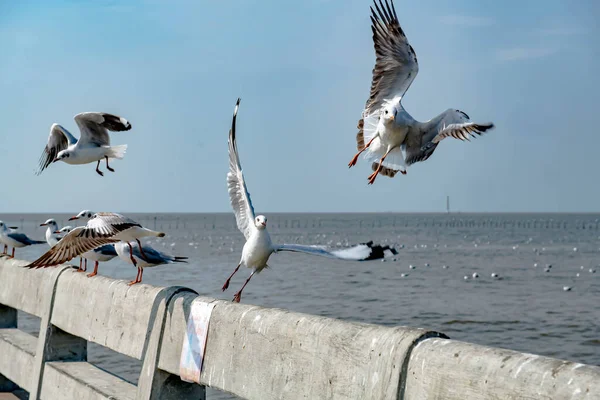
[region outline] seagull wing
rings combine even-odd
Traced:
[[[74,118],[81,132],[81,137],[80,142],[82,145],[87,144],[98,146],[110,146],[110,139],[108,131],[127,131],[131,129],[131,124],[124,118],[112,114],[97,112],[84,112],[76,115]]]
[[[255,228],[254,222],[255,214],[247,187],[244,178],[238,154],[236,139],[236,118],[240,103],[240,99],[238,98],[233,115],[232,124],[229,134],[229,138],[228,142],[229,148],[229,171],[227,175],[227,183],[230,200],[235,216],[238,228],[244,235],[247,240]]]
[[[464,141],[482,134],[495,126],[491,123],[481,124],[471,122],[467,114],[459,110],[449,109],[437,117],[427,122],[417,124],[411,127],[407,135],[405,147],[406,157],[405,164],[410,165],[416,162],[427,160],[433,153],[440,141],[448,137],[452,137]]]
[[[93,215],[86,225],[87,228],[102,235],[114,236],[118,233],[135,226],[140,227],[142,226],[140,224],[133,220],[120,214],[105,212],[100,212]]]
[[[39,160],[39,168],[36,174],[39,175],[55,160],[59,152],[68,148],[68,146],[77,143],[77,139],[68,131],[62,126],[54,123],[51,128],[47,143]]]
[[[275,252],[285,251],[296,252],[337,259],[353,261],[359,261],[375,259],[376,258],[372,258],[372,248],[367,244],[362,244],[348,248],[336,250],[329,250],[322,246],[314,246],[294,244],[283,244],[275,246]]]
[[[27,266],[29,268],[36,268],[54,266],[62,264],[86,252],[106,244],[118,242],[118,240],[113,239],[109,236],[101,235],[97,231],[86,226],[87,227],[77,227],[64,237],[54,246],[39,258]]]
[[[399,23],[393,3],[389,3],[385,0],[385,4],[380,0],[378,5],[376,0],[374,0],[375,10],[371,7],[371,15],[373,39],[376,56],[376,62],[373,73],[370,95],[365,107],[365,115],[380,109],[386,99],[391,99],[397,96],[402,97],[408,89],[418,72],[418,64],[416,55],[413,48],[409,43]]]

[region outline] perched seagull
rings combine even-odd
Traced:
[[[2,243],[4,245],[3,254],[7,255],[8,245],[2,241],[2,230],[0,227],[0,243]],[[14,226],[12,227],[8,227],[8,229],[9,233],[13,233],[17,231],[18,229],[18,227],[14,227]],[[1,220],[0,222],[2,222]]]
[[[99,262],[106,262],[111,260],[117,256],[116,250],[114,245],[110,244],[111,245],[105,245],[87,252],[81,255],[78,272],[83,272],[87,271],[87,261],[90,260],[95,261],[94,271],[86,276],[91,277],[97,275],[98,265]],[[92,218],[95,213],[89,210],[83,210],[75,216],[69,218],[69,221],[81,219],[86,221]],[[82,267],[82,261],[84,262]]]
[[[81,132],[81,136],[79,140],[63,127],[55,123],[51,127],[47,144],[39,160],[39,169],[36,175],[40,175],[52,162],[62,161],[68,164],[76,165],[97,162],[96,172],[103,177],[103,172],[99,171],[100,160],[106,160],[106,166],[109,171],[114,172],[108,163],[110,159],[123,159],[128,145],[110,146],[110,139],[108,131],[127,131],[131,129],[131,124],[124,118],[107,113],[91,112],[77,114],[74,118]]]
[[[236,219],[238,229],[244,234],[246,241],[243,247],[241,259],[238,265],[222,287],[223,292],[227,289],[231,279],[242,265],[253,270],[240,290],[234,296],[233,302],[239,302],[243,290],[254,274],[258,273],[267,267],[267,261],[272,253],[282,251],[298,252],[338,259],[359,261],[370,259],[373,251],[371,244],[363,244],[347,249],[329,251],[322,247],[293,244],[273,244],[266,228],[268,219],[262,215],[256,216],[244,178],[238,154],[236,139],[236,118],[239,107],[240,99],[238,99],[235,108],[232,121],[232,126],[229,132],[229,171],[227,175],[227,184],[231,203]],[[382,256],[383,250],[379,249]]]
[[[138,262],[134,260],[132,248],[129,242],[136,241],[139,243],[139,238],[151,236],[156,237],[165,237],[164,233],[147,229],[131,219],[116,213],[109,213],[104,212],[94,214],[85,226],[76,227],[53,247],[38,259],[26,266],[30,268],[36,268],[54,266],[62,264],[89,251],[104,245],[123,241],[129,243],[130,257],[134,265]]]
[[[102,246],[86,252],[82,254],[82,258],[85,260],[85,264],[82,270],[81,265],[77,272],[85,272],[87,269],[87,261],[90,260],[94,261],[94,271],[86,276],[91,277],[96,276],[98,272],[99,262],[106,262],[111,260],[118,255],[115,248],[115,245],[111,244],[107,244]]]
[[[164,264],[170,264],[178,262],[187,263],[187,257],[172,256],[161,252],[147,245],[141,247],[135,243],[133,245],[133,257],[137,262],[137,264],[132,262],[133,261],[127,249],[127,243],[123,242],[118,242],[114,246],[118,255],[123,261],[134,264],[138,270],[135,280],[130,281],[128,285],[133,285],[142,282],[143,269],[149,267],[153,267]],[[143,252],[145,256],[142,256],[142,250]]]
[[[433,153],[440,141],[449,136],[462,140],[469,140],[470,136],[480,135],[493,127],[493,123],[481,124],[470,122],[468,114],[456,109],[449,109],[438,116],[426,122],[418,122],[404,109],[401,103],[403,97],[418,73],[418,64],[416,55],[400,26],[393,3],[374,0],[375,10],[371,7],[371,15],[373,37],[376,59],[369,98],[357,127],[359,131],[356,137],[358,152],[348,164],[349,168],[355,165],[360,154],[366,150],[365,157],[372,162],[373,173],[369,177],[369,184],[373,184],[378,174],[393,178],[399,170],[406,175],[406,167],[416,162],[427,160]]]
[[[50,247],[54,246],[61,238],[59,235],[59,230],[57,222],[53,219],[49,219],[44,223],[39,226],[47,226],[46,232],[45,234],[46,240]]]
[[[15,248],[21,248],[32,245],[42,244],[46,242],[42,241],[33,240],[28,237],[22,233],[15,232],[16,228],[12,227],[8,227],[3,221],[0,221],[0,242],[4,244],[4,253],[2,254],[7,254],[8,246],[12,246],[12,252],[11,257],[14,258],[15,254]]]

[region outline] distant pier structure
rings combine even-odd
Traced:
[[[447,196],[446,201],[446,210],[449,215],[450,212],[450,196]]]

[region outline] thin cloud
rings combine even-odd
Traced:
[[[445,24],[449,25],[467,27],[480,27],[489,26],[493,24],[493,20],[489,18],[485,17],[474,16],[460,15],[448,15],[444,16],[438,17],[439,21]]]
[[[496,50],[496,59],[500,61],[517,61],[521,60],[541,58],[546,57],[555,53],[559,50],[558,49],[550,48],[533,48],[516,47],[516,48],[502,49]]]

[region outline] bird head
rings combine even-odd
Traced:
[[[77,215],[70,218],[68,219],[70,220],[85,219],[91,219],[94,214],[94,212],[89,210],[84,210],[77,214]]]
[[[61,229],[54,232],[56,234],[69,234],[67,233],[71,232],[72,228],[71,226],[66,226],[62,228]]]
[[[71,156],[71,152],[68,150],[63,150],[59,152],[56,157],[53,161],[54,162],[60,161],[70,157]]]
[[[39,225],[42,226],[50,226],[57,227],[57,224],[55,220],[53,219],[49,219],[44,223]]]
[[[385,125],[390,124],[394,122],[396,118],[398,113],[402,108],[399,100],[394,99],[385,103],[382,109],[381,114],[381,118]]]
[[[260,230],[262,230],[266,228],[267,224],[267,219],[265,216],[261,215],[260,215],[255,218],[255,226]]]

